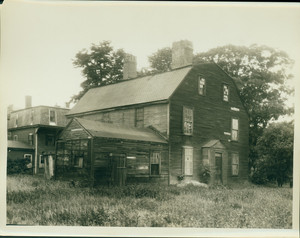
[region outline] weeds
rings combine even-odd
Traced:
[[[189,185],[185,187],[167,186],[162,186],[150,184],[140,184],[121,187],[103,187],[89,188],[78,186],[70,187],[68,181],[50,181],[26,175],[19,175],[15,176],[8,176],[7,187],[7,224],[45,225],[88,226],[160,227],[166,227],[245,228],[281,228],[290,229],[292,225],[292,189],[267,187],[249,185],[246,190],[244,185],[237,188],[221,186],[206,188]]]

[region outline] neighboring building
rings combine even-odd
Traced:
[[[161,181],[173,184],[178,182],[178,178],[201,181],[201,174],[206,166],[211,172],[211,183],[230,183],[247,178],[248,168],[248,115],[241,101],[234,81],[217,65],[213,63],[207,63],[191,66],[193,52],[191,43],[187,41],[181,41],[173,44],[173,54],[172,71],[123,81],[118,83],[101,87],[90,89],[66,116],[70,122],[59,137],[57,152],[57,175],[86,176],[96,181],[106,179],[114,183],[121,183],[125,181]],[[135,75],[135,63],[127,63],[126,75]],[[127,57],[127,60],[135,60],[135,57]]]
[[[8,132],[8,141],[12,140],[17,145],[21,143],[26,145],[29,147],[34,149],[34,153],[32,157],[32,161],[33,173],[35,174],[43,172],[44,163],[42,155],[51,153],[55,154],[55,142],[59,133],[66,126],[67,122],[65,115],[69,110],[64,108],[44,106],[31,107],[31,97],[26,96],[26,108],[20,110],[12,111],[12,107],[8,111],[8,120],[7,124]],[[24,147],[20,146],[19,149],[19,153],[25,153]],[[12,157],[8,154],[8,159]]]

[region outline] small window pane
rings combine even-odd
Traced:
[[[198,91],[200,95],[205,95],[206,87],[206,82],[204,78],[200,78],[199,76],[198,85]]]
[[[223,99],[224,101],[228,101],[229,99],[229,87],[227,85],[223,85]]]

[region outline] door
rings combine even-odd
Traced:
[[[112,158],[112,176],[111,174],[112,184],[114,185],[121,186],[126,184],[126,178],[127,174],[126,167],[126,156],[123,154],[119,154],[121,155],[113,155]]]
[[[218,183],[222,183],[222,153],[215,153],[215,182]]]

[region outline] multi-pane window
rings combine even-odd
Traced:
[[[198,82],[198,93],[201,95],[205,95],[206,93],[206,81],[203,77],[202,79],[199,75]]]
[[[55,142],[54,135],[46,135],[45,145],[48,146],[54,146],[55,144]]]
[[[153,152],[150,158],[150,174],[153,175],[159,175],[160,173],[161,156],[161,153],[157,152]]]
[[[238,140],[239,124],[239,120],[236,118],[232,118],[231,133],[231,138],[233,141],[237,141]]]
[[[193,147],[184,146],[183,149],[183,163],[184,171],[184,175],[193,175]]]
[[[237,176],[239,173],[239,157],[238,153],[232,153],[231,158],[232,174],[233,176]]]
[[[49,110],[49,124],[52,125],[56,125],[56,111],[54,110]]]
[[[187,107],[183,107],[183,133],[186,135],[192,135],[193,133],[193,109]]]
[[[28,141],[29,145],[33,145],[33,133],[29,133],[28,136]]]
[[[144,108],[137,108],[136,111],[136,116],[135,120],[136,118],[135,123],[136,127],[139,127],[140,128],[144,126]]]
[[[224,101],[228,102],[229,100],[229,86],[227,85],[223,85],[223,101]]]

